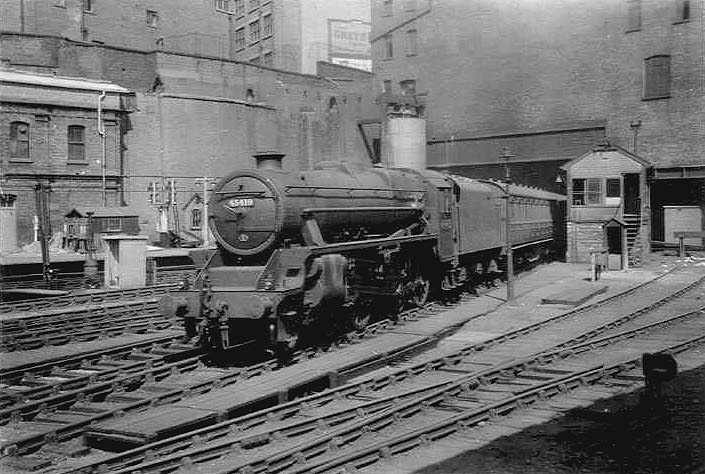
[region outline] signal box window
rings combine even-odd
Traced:
[[[644,99],[651,99],[668,98],[670,95],[670,56],[666,55],[659,55],[645,59],[644,72]]]
[[[29,124],[22,122],[12,122],[10,125],[10,158],[17,160],[30,160],[29,145]]]
[[[600,205],[603,204],[602,193],[602,178],[580,178],[572,180],[572,206]]]
[[[607,178],[605,181],[605,205],[619,205],[621,197],[621,180],[618,178]]]

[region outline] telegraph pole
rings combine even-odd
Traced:
[[[51,227],[49,213],[49,194],[51,191],[51,187],[48,181],[41,180],[35,186],[35,195],[36,209],[39,227],[38,231],[41,248],[42,260],[42,272],[44,282],[49,283],[51,280],[51,268],[49,248],[49,240],[51,237]]]
[[[203,245],[204,249],[210,248],[209,229],[209,219],[208,217],[209,209],[208,205],[209,199],[208,195],[210,186],[217,180],[214,178],[205,177],[201,178],[196,178],[196,184],[200,184],[203,186],[202,190],[203,208],[201,220],[201,229]]]
[[[514,155],[510,154],[508,147],[504,147],[500,158],[504,160],[505,172],[504,184],[505,214],[505,227],[506,245],[505,250],[507,261],[506,272],[507,270],[507,290],[506,303],[511,304],[514,300],[514,281],[513,252],[510,236],[511,226],[510,214],[511,210],[510,200],[511,201],[509,188],[511,181],[509,166],[509,161]]]

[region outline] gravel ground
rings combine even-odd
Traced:
[[[667,385],[664,406],[654,407],[640,401],[640,391],[599,401],[589,407],[573,410],[549,422],[529,428],[513,435],[500,438],[474,451],[469,451],[439,463],[417,470],[414,474],[538,474],[551,473],[574,474],[580,473],[629,474],[680,474],[705,472],[705,365],[682,373]]]

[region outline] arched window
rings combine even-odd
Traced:
[[[330,97],[329,102],[329,111],[333,112],[337,112],[338,110],[338,106],[337,101],[335,97]]]
[[[17,121],[10,123],[10,159],[30,160],[29,134],[29,124],[24,122]]]
[[[85,127],[78,125],[70,125],[68,128],[68,161],[85,161]]]

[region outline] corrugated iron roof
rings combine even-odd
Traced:
[[[132,92],[129,90],[110,82],[93,80],[75,77],[57,76],[0,69],[0,82],[8,83],[32,85],[38,86],[80,90],[88,90],[100,92],[104,91],[107,92],[127,94]]]

